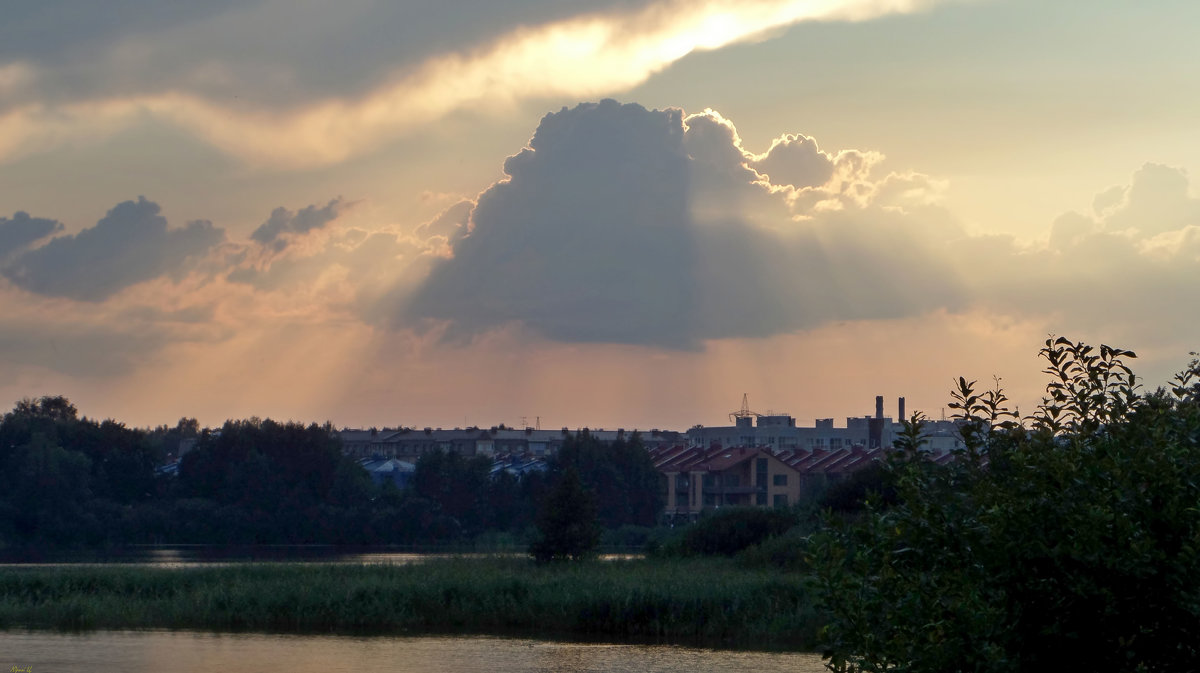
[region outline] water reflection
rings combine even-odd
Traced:
[[[525,673],[531,671],[575,673],[606,672],[675,673],[755,671],[759,673],[814,673],[825,670],[818,655],[809,654],[714,651],[667,646],[563,643],[488,637],[352,637],[140,631],[67,634],[32,632],[0,633],[0,671],[14,667],[59,673],[90,673],[94,671],[203,673],[260,673],[268,671],[293,671],[297,673],[329,673],[385,670],[418,673]]]
[[[204,545],[124,548],[102,552],[88,552],[73,554],[60,553],[49,555],[37,552],[9,553],[0,555],[0,566],[24,566],[101,565],[115,564],[172,568],[224,565],[254,562],[373,564],[413,564],[448,558],[493,557],[526,557],[525,551],[515,549],[496,552],[446,551],[421,551],[399,550],[389,547],[343,547],[319,545],[208,546]],[[640,558],[641,554],[619,553],[600,554],[601,560],[624,560]]]

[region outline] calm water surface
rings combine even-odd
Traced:
[[[400,551],[393,548],[351,548],[316,546],[296,546],[212,547],[198,546],[131,548],[103,553],[87,552],[76,554],[0,554],[0,567],[31,567],[97,565],[127,565],[172,568],[182,568],[260,562],[365,564],[409,564],[424,563],[441,559],[498,556],[527,557],[524,551],[491,552],[485,553],[463,552]],[[611,553],[599,555],[602,560],[615,560],[641,558],[643,554]]]
[[[124,673],[258,673],[262,672],[327,673],[385,671],[420,673],[525,673],[530,672],[595,673],[743,673],[815,673],[825,670],[818,654],[804,654],[714,651],[666,646],[564,643],[488,637],[375,637],[307,636],[147,631],[104,631],[75,634],[36,632],[0,632],[0,672],[15,667],[39,673],[93,673],[100,670]]]

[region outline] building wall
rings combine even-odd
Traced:
[[[693,469],[664,472],[666,500],[664,512],[668,517],[685,516],[692,519],[705,509],[733,506],[790,506],[798,501],[802,487],[802,475],[796,470],[765,451],[756,451],[752,456],[725,469],[716,470],[708,469],[702,464]]]
[[[854,446],[877,448],[891,446],[901,427],[889,417],[878,419],[863,417],[852,417],[846,419],[846,427],[833,427],[833,419],[819,419],[814,427],[799,427],[777,423],[754,426],[746,425],[692,428],[687,434],[690,445],[705,448],[716,446],[727,448],[734,447],[768,448],[777,451],[790,449],[847,448]]]

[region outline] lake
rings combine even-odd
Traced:
[[[460,558],[476,556],[506,556],[523,557],[527,555],[522,549],[486,553],[455,550],[440,551],[428,549],[413,550],[390,547],[344,547],[328,545],[262,545],[248,546],[171,545],[167,546],[135,546],[99,552],[0,552],[0,566],[42,566],[94,564],[103,565],[115,564],[181,568],[255,562],[368,564],[412,564],[447,558]],[[641,553],[610,553],[598,555],[601,560],[641,558]]]
[[[825,670],[819,654],[720,651],[670,646],[574,643],[488,637],[369,637],[249,634],[154,631],[105,631],[74,634],[12,631],[0,633],[0,671],[27,670],[33,673],[93,673],[98,670],[125,673],[263,673],[282,670],[294,673],[328,673],[386,671],[421,673],[522,673],[537,672],[586,673],[712,673],[754,671],[758,673],[817,673]]]

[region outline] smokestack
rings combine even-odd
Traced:
[[[883,396],[876,396],[876,407],[875,418],[879,419],[883,419],[884,400]]]
[[[905,409],[905,397],[898,397],[898,414],[899,412],[898,420],[902,421],[906,420]]]

